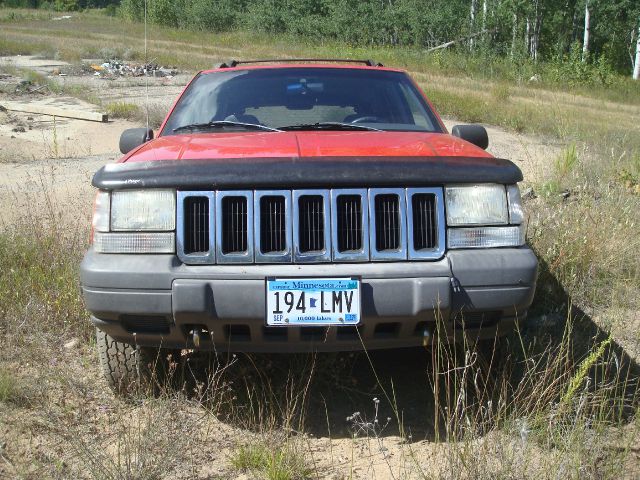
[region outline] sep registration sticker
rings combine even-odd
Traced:
[[[352,278],[319,279],[315,278],[277,279],[267,279],[266,286],[266,322],[268,326],[333,325],[357,325],[360,321],[361,311],[360,280]]]

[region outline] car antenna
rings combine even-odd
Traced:
[[[148,66],[147,31],[147,17],[148,7],[147,9],[148,0],[144,0],[144,59],[145,65],[144,69],[145,77],[145,97],[146,95],[145,104],[146,132],[146,141],[150,140],[149,135],[149,91]]]

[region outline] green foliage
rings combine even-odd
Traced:
[[[577,42],[572,44],[570,52],[566,55],[556,56],[552,61],[547,64],[544,75],[554,82],[572,86],[581,85],[598,85],[609,86],[613,82],[614,76],[614,71],[604,54],[594,60],[589,56],[583,60],[582,55],[582,46]]]
[[[244,445],[237,448],[233,453],[230,460],[234,468],[241,471],[247,471],[260,474],[260,478],[264,478],[268,480],[289,480],[309,478],[312,470],[306,466],[304,459],[298,452],[286,444],[278,446],[276,442],[255,442],[248,445]]]
[[[573,171],[578,162],[578,156],[576,150],[576,146],[577,145],[573,144],[566,148],[555,160],[554,163],[554,169],[556,177],[560,179],[564,179],[567,175]]]
[[[80,6],[78,0],[55,0],[54,4],[54,9],[57,11],[69,12],[70,11],[76,11],[80,9]]]
[[[0,402],[9,402],[15,400],[19,395],[19,390],[18,383],[13,372],[8,371],[4,367],[0,367]]]
[[[138,105],[122,101],[110,103],[105,106],[105,110],[110,118],[116,118],[133,119],[139,116],[140,107]]]

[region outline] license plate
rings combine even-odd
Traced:
[[[267,279],[266,286],[266,323],[270,326],[333,325],[357,325],[360,321],[361,312],[360,281],[356,278],[333,278],[329,279],[307,278],[281,279]]]

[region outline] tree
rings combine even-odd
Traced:
[[[639,80],[640,78],[640,23],[639,21],[638,32],[636,42],[636,52],[634,66],[633,75],[633,79],[635,80]]]
[[[590,30],[590,19],[589,0],[586,0],[585,4],[584,27],[584,31],[582,60],[584,63],[587,59],[589,54]]]

